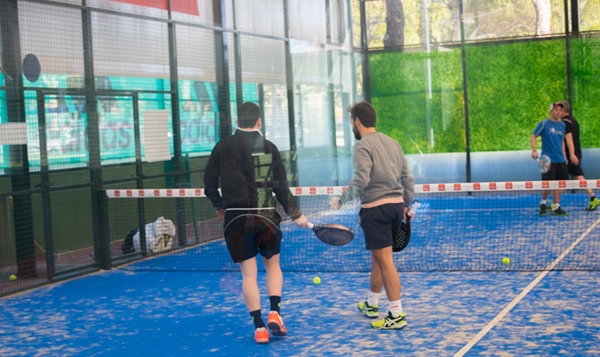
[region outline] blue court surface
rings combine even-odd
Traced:
[[[311,273],[286,273],[282,313],[290,333],[286,338],[272,338],[268,345],[256,345],[253,339],[253,325],[243,304],[239,273],[137,272],[115,270],[64,282],[0,300],[0,356],[198,356],[202,355],[235,356],[311,356],[372,355],[451,356],[457,354],[487,327],[492,327],[463,355],[472,356],[599,356],[600,349],[600,272],[550,272],[534,286],[525,291],[541,272],[438,272],[401,274],[403,286],[403,303],[409,325],[401,331],[377,331],[369,327],[370,321],[356,310],[356,302],[363,299],[368,285],[368,273],[321,273],[322,284],[313,286]],[[524,291],[528,292],[503,317],[497,318]],[[268,303],[265,297],[263,311]]]
[[[218,240],[156,256],[111,270],[69,280],[0,299],[0,356],[358,356],[381,355],[438,356],[600,356],[600,214],[583,210],[586,197],[566,194],[562,205],[572,214],[568,217],[538,216],[537,197],[506,195],[492,198],[472,196],[433,200],[422,196],[421,207],[413,223],[413,236],[407,249],[395,255],[403,285],[402,302],[409,326],[399,331],[378,331],[370,328],[371,321],[357,312],[356,303],[365,298],[369,285],[370,256],[364,249],[364,240],[354,212],[344,212],[312,218],[348,224],[357,233],[354,241],[344,247],[329,247],[318,241],[309,231],[297,229],[290,223],[283,223],[282,266],[285,270],[282,312],[290,336],[272,339],[268,345],[257,345],[253,339],[254,328],[241,296],[241,276],[229,258],[223,240]],[[263,296],[263,315],[267,314],[268,302],[264,288],[265,272],[258,273]],[[382,297],[380,317],[387,313],[387,301]],[[512,258],[510,265],[501,264],[504,256]],[[323,282],[315,286],[312,281],[317,274]]]

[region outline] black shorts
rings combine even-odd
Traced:
[[[584,176],[584,174],[580,164],[576,165],[572,163],[569,163],[568,167],[568,171],[569,175],[573,178],[579,176]]]
[[[567,166],[565,163],[551,163],[550,170],[547,172],[542,174],[542,180],[546,181],[563,180],[569,180],[569,174]]]
[[[259,253],[264,257],[268,259],[280,253],[280,247],[282,236],[281,231],[275,228],[270,224],[265,224],[265,220],[271,221],[278,229],[281,221],[281,217],[274,209],[268,217],[254,215],[255,211],[250,211],[230,210],[226,212],[224,226],[226,229],[224,235],[228,250],[233,261],[237,263],[253,258]]]
[[[365,244],[367,250],[374,250],[392,246],[394,236],[398,233],[404,214],[404,203],[386,204],[370,208],[361,208],[359,215],[359,220],[365,236]]]

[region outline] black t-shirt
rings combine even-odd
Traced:
[[[576,119],[571,116],[572,115],[568,115],[561,119],[566,124],[566,134],[571,133],[572,135],[573,143],[576,157],[581,160],[582,156],[580,141],[580,133],[579,125]],[[568,147],[566,144],[566,138],[565,143],[566,148],[567,158],[570,158],[570,152]]]

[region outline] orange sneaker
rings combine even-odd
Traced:
[[[274,336],[286,336],[287,334],[287,330],[284,325],[281,317],[278,312],[274,311],[270,311],[272,312],[269,312],[268,321],[267,325],[271,332]]]
[[[269,333],[264,326],[260,328],[257,328],[255,331],[255,339],[256,343],[261,344],[268,343],[269,341]]]

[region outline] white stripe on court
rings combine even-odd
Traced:
[[[453,357],[462,357],[496,325],[508,313],[538,284],[555,266],[563,260],[565,256],[579,244],[600,222],[600,217],[575,241],[542,272],[508,305],[492,320],[475,336],[460,350]]]

